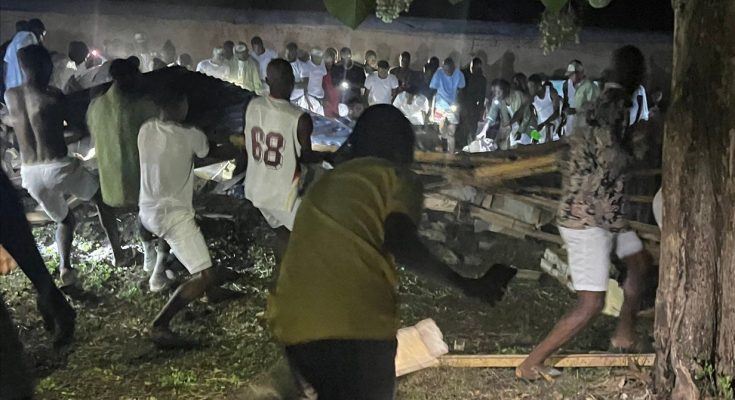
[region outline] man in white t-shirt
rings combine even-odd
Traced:
[[[175,335],[169,328],[170,320],[191,302],[205,294],[211,302],[238,296],[240,294],[218,287],[221,282],[212,266],[212,261],[204,238],[195,221],[195,212],[192,204],[194,173],[194,157],[202,158],[212,153],[206,137],[199,129],[182,125],[188,111],[188,101],[183,93],[171,89],[159,95],[160,117],[151,119],[141,126],[138,138],[141,178],[139,205],[139,215],[142,226],[160,238],[158,261],[150,281],[151,288],[166,278],[162,260],[168,246],[193,277],[180,285],[155,319],[151,331],[151,338],[158,347],[190,347],[195,343]]]
[[[304,101],[297,104],[301,107],[320,115],[324,115],[323,101],[325,94],[323,84],[324,78],[327,74],[326,67],[323,62],[323,51],[318,48],[313,48],[310,53],[310,58],[304,67],[308,76],[307,91],[308,97],[304,96]]]
[[[245,195],[260,211],[271,227],[276,229],[278,239],[276,255],[281,256],[294,222],[295,215],[299,204],[298,191],[300,176],[300,161],[302,154],[311,150],[310,138],[313,128],[313,123],[310,116],[289,102],[290,95],[294,87],[294,78],[291,66],[286,60],[276,59],[269,63],[267,73],[267,81],[270,87],[270,96],[253,99],[248,105],[246,111],[244,139],[248,157],[245,184]]]
[[[426,124],[428,114],[430,110],[430,102],[424,95],[415,93],[416,89],[410,85],[408,90],[402,92],[397,95],[393,103],[393,106],[399,109],[411,123],[414,127],[423,126]]]
[[[291,102],[296,103],[304,96],[307,85],[308,87],[309,75],[308,64],[298,58],[299,52],[297,44],[293,42],[289,42],[286,46],[284,57],[286,61],[288,61],[291,66],[294,78],[294,88],[290,96]]]
[[[221,47],[213,48],[212,58],[201,61],[197,66],[196,71],[222,80],[227,80],[230,74],[230,68],[226,61],[224,49]]]
[[[278,54],[274,50],[270,49],[266,49],[263,42],[261,38],[256,36],[251,39],[251,54],[254,59],[259,62],[259,69],[261,80],[264,81],[266,80],[267,71],[267,67],[271,60],[278,58]]]
[[[366,79],[365,83],[366,95],[369,105],[382,104],[391,104],[399,86],[398,80],[395,75],[389,73],[389,65],[387,61],[382,60],[377,63],[378,70],[370,74]]]

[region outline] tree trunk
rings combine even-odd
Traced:
[[[697,385],[697,373],[705,363],[714,366],[719,374],[735,376],[735,0],[673,0],[675,19],[672,102],[665,130],[663,178],[664,210],[660,278],[657,298],[655,329],[657,356],[655,375],[656,388],[663,399],[700,399],[704,394]]]

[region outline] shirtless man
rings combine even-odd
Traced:
[[[69,157],[64,132],[64,120],[71,128],[82,129],[81,121],[73,121],[74,114],[67,112],[65,97],[60,90],[49,86],[53,65],[48,51],[40,45],[32,45],[18,51],[22,71],[28,77],[25,84],[7,91],[14,128],[19,142],[22,162],[21,171],[22,185],[57,224],[56,241],[60,257],[60,275],[63,286],[73,285],[77,280],[76,271],[72,268],[70,259],[75,219],[65,199],[65,195],[73,195],[82,200],[96,202],[101,224],[106,233],[116,257],[122,255],[116,221],[108,208],[103,204],[97,179],[79,164],[79,160]]]
[[[297,196],[300,173],[299,162],[303,154],[311,151],[310,135],[313,129],[313,123],[310,116],[290,103],[289,100],[294,87],[294,75],[290,64],[281,58],[269,62],[267,73],[267,82],[270,87],[270,96],[253,99],[249,104],[246,113],[245,142],[248,160],[247,166],[245,195],[260,211],[271,227],[277,230],[277,258],[284,252],[289,234],[293,227],[294,218],[300,201]]]

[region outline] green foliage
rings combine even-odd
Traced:
[[[539,29],[541,36],[541,46],[545,55],[548,55],[560,47],[568,44],[579,43],[578,36],[580,29],[575,16],[570,7],[566,10],[558,11],[547,10],[542,14],[542,18],[539,24]]]
[[[197,378],[195,373],[190,370],[181,370],[171,366],[170,372],[160,377],[159,383],[163,387],[178,390],[187,388],[193,386],[197,383]]]
[[[541,1],[545,6],[547,11],[551,11],[552,12],[557,13],[566,5],[568,0],[541,0]]]
[[[699,361],[701,369],[696,373],[695,378],[699,382],[702,389],[715,398],[725,400],[735,400],[735,391],[733,377],[719,374],[712,363],[706,360],[701,360]]]
[[[376,4],[375,0],[323,0],[327,11],[341,22],[354,30],[374,9],[375,11]]]

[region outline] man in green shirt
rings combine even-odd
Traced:
[[[418,238],[417,231],[423,200],[422,185],[410,168],[413,158],[415,136],[410,123],[399,110],[389,105],[376,105],[367,109],[358,120],[349,142],[350,159],[328,172],[307,191],[298,210],[275,288],[269,297],[267,315],[275,338],[286,347],[286,354],[292,368],[314,387],[320,399],[393,399],[395,386],[396,333],[399,325],[397,261],[422,276],[459,289],[465,294],[493,303],[501,298],[506,285],[516,271],[501,265],[494,266],[480,279],[471,279],[460,276],[434,257]]]
[[[92,101],[87,112],[88,127],[94,140],[103,202],[108,207],[131,211],[137,208],[139,198],[140,176],[139,154],[137,143],[138,132],[145,121],[158,115],[158,107],[143,93],[141,75],[136,66],[129,61],[119,59],[112,62],[110,68],[113,84],[104,94]],[[153,238],[145,232],[140,232],[143,239],[146,258],[144,269],[152,270],[155,258]],[[120,260],[115,254],[115,265],[126,265],[129,260]]]

